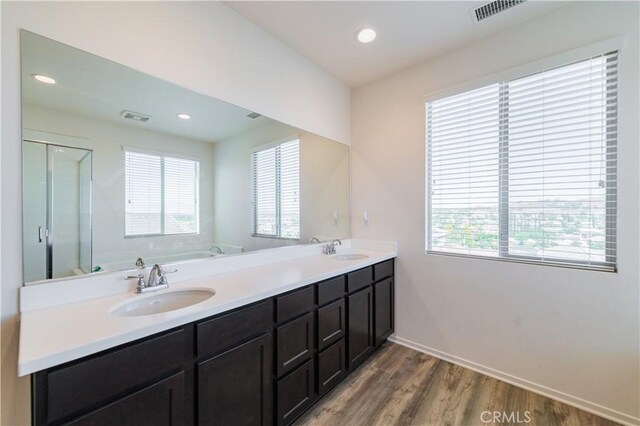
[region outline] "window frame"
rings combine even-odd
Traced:
[[[300,159],[301,141],[299,135],[295,134],[290,136],[279,139],[251,148],[251,183],[252,187],[251,192],[251,237],[273,239],[288,241],[300,241],[301,237],[301,210],[299,205],[298,211],[299,221],[298,225],[299,227],[298,231],[300,236],[298,238],[286,237],[281,236],[282,232],[281,213],[282,208],[281,197],[281,178],[280,169],[281,155],[279,147],[284,144],[296,141],[298,142],[298,167],[300,164]],[[256,203],[257,193],[255,185],[255,159],[254,155],[258,152],[270,149],[276,148],[275,157],[276,164],[275,181],[276,188],[275,193],[276,200],[275,204],[276,210],[276,234],[263,234],[257,232],[258,226],[258,219],[256,213]],[[300,182],[300,170],[298,176],[298,182]],[[300,197],[300,190],[298,195]]]
[[[127,201],[126,192],[126,177],[125,180],[125,192],[124,227],[123,234],[125,239],[171,236],[179,236],[200,235],[200,160],[195,158],[150,150],[146,150],[133,147],[122,146],[124,159],[125,177],[127,164],[126,157],[127,153],[133,153],[159,157],[160,159],[160,201],[161,205],[160,212],[160,233],[127,234],[127,222],[126,205]],[[196,164],[195,179],[194,177],[196,200],[194,200],[196,216],[196,231],[190,232],[165,232],[165,217],[166,213],[165,206],[165,158],[191,161]]]
[[[508,127],[502,124],[508,122],[508,86],[511,81],[580,62],[590,58],[617,52],[617,72],[618,86],[616,90],[619,95],[620,58],[622,54],[622,38],[618,37],[528,64],[446,90],[438,91],[423,97],[425,127],[425,254],[510,262],[604,272],[618,273],[619,264],[617,253],[618,232],[618,188],[617,175],[619,167],[619,158],[617,154],[617,138],[607,134],[605,163],[616,162],[613,170],[606,168],[607,175],[605,193],[606,206],[605,211],[614,208],[615,216],[606,215],[605,236],[605,262],[584,261],[568,259],[509,254],[509,187],[508,164],[509,160]],[[430,207],[432,203],[431,184],[432,180],[432,160],[429,141],[432,130],[428,118],[430,111],[430,102],[484,88],[493,84],[499,84],[499,116],[498,165],[498,216],[499,220],[498,245],[495,256],[451,252],[432,250],[432,212]],[[616,98],[614,119],[607,118],[605,127],[609,127],[611,122],[617,123],[619,115],[619,98]]]

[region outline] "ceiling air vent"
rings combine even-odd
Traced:
[[[479,22],[519,4],[523,3],[528,0],[497,0],[485,4],[472,10],[472,14],[476,22]]]
[[[252,119],[255,119],[261,116],[261,114],[255,112],[251,112],[251,113],[246,116],[250,118]]]
[[[125,110],[120,114],[123,118],[132,120],[145,123],[150,120],[151,116],[150,116],[140,113]]]

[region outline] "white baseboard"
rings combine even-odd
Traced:
[[[391,335],[388,340],[401,345],[477,372],[524,389],[572,406],[610,420],[630,426],[635,426],[640,425],[640,419],[586,400],[565,393],[491,368],[476,363],[414,342],[394,335]]]

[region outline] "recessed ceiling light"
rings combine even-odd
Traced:
[[[47,76],[36,74],[32,74],[32,77],[40,82],[47,84],[54,84],[56,83],[55,79],[52,78]]]
[[[191,116],[185,113],[181,113],[176,115],[181,119],[185,120],[189,120],[191,117]]]
[[[363,43],[367,43],[371,42],[376,38],[377,34],[376,34],[375,30],[374,30],[370,28],[362,28],[356,33],[356,37],[359,42]]]

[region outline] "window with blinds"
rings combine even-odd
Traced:
[[[299,140],[296,139],[253,152],[252,157],[253,201],[253,235],[276,238],[299,239],[300,235],[299,162]]]
[[[185,159],[154,155],[145,153],[125,151],[125,236],[169,235],[174,234],[190,234],[199,232],[199,162]]]
[[[504,81],[474,90],[426,103],[426,213],[426,252],[496,257],[506,259],[612,271],[616,269],[617,60],[618,52],[613,52],[510,81]]]

